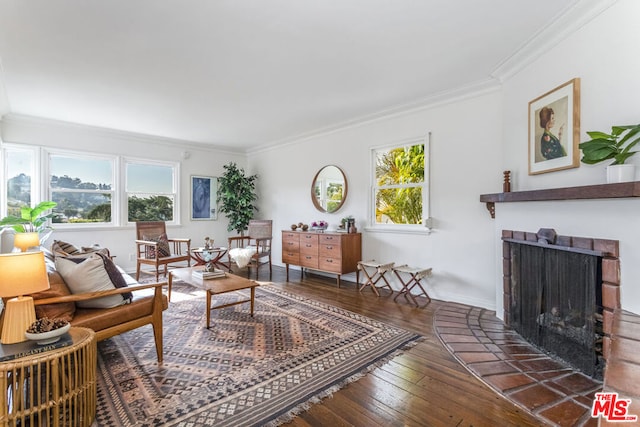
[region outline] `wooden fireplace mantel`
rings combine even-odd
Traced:
[[[490,213],[491,218],[495,218],[495,203],[538,201],[567,200],[590,199],[629,198],[640,197],[640,181],[629,182],[558,188],[498,193],[480,195],[480,201],[486,203],[487,208]]]

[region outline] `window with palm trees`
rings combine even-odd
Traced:
[[[426,203],[428,192],[427,172],[425,152],[426,141],[422,139],[410,141],[401,145],[374,150],[373,156],[374,162],[374,187],[373,191],[374,209],[374,224],[379,225],[385,224],[392,225],[422,225],[428,216],[428,203]]]

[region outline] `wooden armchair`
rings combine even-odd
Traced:
[[[249,257],[249,261],[247,265],[249,269],[248,274],[250,274],[250,269],[255,266],[256,272],[256,281],[258,278],[258,270],[261,264],[269,264],[269,279],[272,275],[271,243],[272,245],[272,220],[250,220],[248,227],[248,232],[246,236],[228,237],[228,244],[229,250],[228,254],[229,266],[235,261],[240,267],[243,263],[233,257],[245,256]]]
[[[159,276],[160,266],[164,266],[164,275],[167,276],[167,269],[169,264],[187,261],[187,265],[190,266],[190,247],[191,239],[181,238],[168,238],[166,234],[166,229],[165,222],[161,221],[146,221],[142,222],[136,222],[136,247],[137,261],[136,280],[139,280],[140,273],[142,264],[151,265],[155,267],[155,278],[157,282]]]

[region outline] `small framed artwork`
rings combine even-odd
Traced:
[[[580,78],[575,78],[560,86],[529,102],[529,108],[528,125],[529,129],[528,140],[529,175],[532,175],[579,167],[580,107]]]
[[[197,176],[191,176],[191,220],[217,220],[217,177]]]

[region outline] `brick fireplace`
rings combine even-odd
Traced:
[[[614,310],[620,308],[619,241],[615,240],[558,235],[553,230],[542,229],[537,232],[502,230],[503,250],[503,292],[504,322],[509,325],[512,317],[511,309],[513,300],[518,295],[512,295],[513,280],[518,281],[517,272],[512,271],[512,244],[517,243],[542,246],[547,245],[551,248],[571,252],[580,252],[595,254],[601,258],[601,268],[597,269],[600,277],[596,277],[596,288],[598,296],[598,304],[602,306],[597,315],[598,329],[602,337],[600,356],[606,360],[611,344],[611,338],[613,326]],[[553,233],[552,242],[547,241],[550,231]]]

